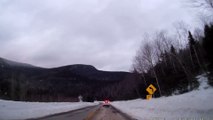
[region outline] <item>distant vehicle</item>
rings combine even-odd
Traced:
[[[110,101],[108,100],[104,100],[103,104],[101,105],[104,107],[110,107]]]

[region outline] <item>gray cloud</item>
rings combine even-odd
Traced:
[[[89,64],[93,65],[99,69],[110,70],[129,70],[135,53],[141,42],[141,38],[144,32],[153,32],[159,29],[166,29],[172,26],[175,21],[185,21],[186,23],[193,24],[193,20],[195,16],[196,12],[192,12],[191,9],[184,7],[180,0],[168,1],[170,0],[89,0],[59,0],[2,0],[0,3],[0,56],[10,59],[24,62],[44,67],[53,67],[71,64]]]

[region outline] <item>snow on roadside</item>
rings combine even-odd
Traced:
[[[207,85],[207,78],[203,75],[201,75],[197,77],[199,82],[200,82],[200,85],[198,89],[184,94],[167,97],[163,97],[149,100],[135,99],[137,100],[122,101],[112,102],[111,104],[115,106],[117,108],[139,120],[213,120],[213,88]]]
[[[65,112],[73,110],[78,109],[89,106],[96,105],[97,103],[79,102],[51,102],[47,103],[43,102],[22,102],[14,101],[0,100],[0,120],[14,120],[23,119],[36,118],[45,116],[53,114]]]

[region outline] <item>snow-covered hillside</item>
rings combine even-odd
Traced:
[[[58,113],[65,112],[89,106],[95,105],[95,103],[79,102],[71,102],[73,103],[65,102],[58,103],[54,102],[50,103],[38,102],[22,102],[12,101],[0,100],[0,120],[12,120],[23,119],[36,118],[53,114]]]
[[[203,75],[201,75],[197,77],[200,84],[199,89],[191,92],[180,95],[177,95],[168,97],[164,97],[148,100],[144,100],[138,99],[136,100],[112,102],[113,105],[122,111],[130,115],[139,120],[213,120],[213,88],[209,87],[207,83],[207,78]]]

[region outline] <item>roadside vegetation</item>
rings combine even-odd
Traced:
[[[156,96],[168,96],[172,94],[179,94],[187,92],[197,88],[199,85],[195,77],[200,74],[203,73],[207,74],[209,78],[209,84],[213,86],[213,78],[212,80],[213,72],[213,56],[212,52],[213,40],[213,31],[212,14],[205,15],[205,11],[202,11],[202,18],[203,30],[197,29],[190,31],[189,27],[185,23],[181,22],[174,25],[174,29],[170,31],[177,31],[172,35],[165,31],[156,32],[156,34],[148,34],[143,38],[143,42],[137,53],[133,62],[133,71],[135,74],[140,76],[140,81],[144,81],[147,88],[149,84],[153,84],[158,88]],[[201,8],[209,13],[212,13],[209,11],[213,11],[213,1],[209,0],[197,1],[196,0],[192,3],[197,7]],[[139,88],[139,94],[144,93],[143,88]]]

